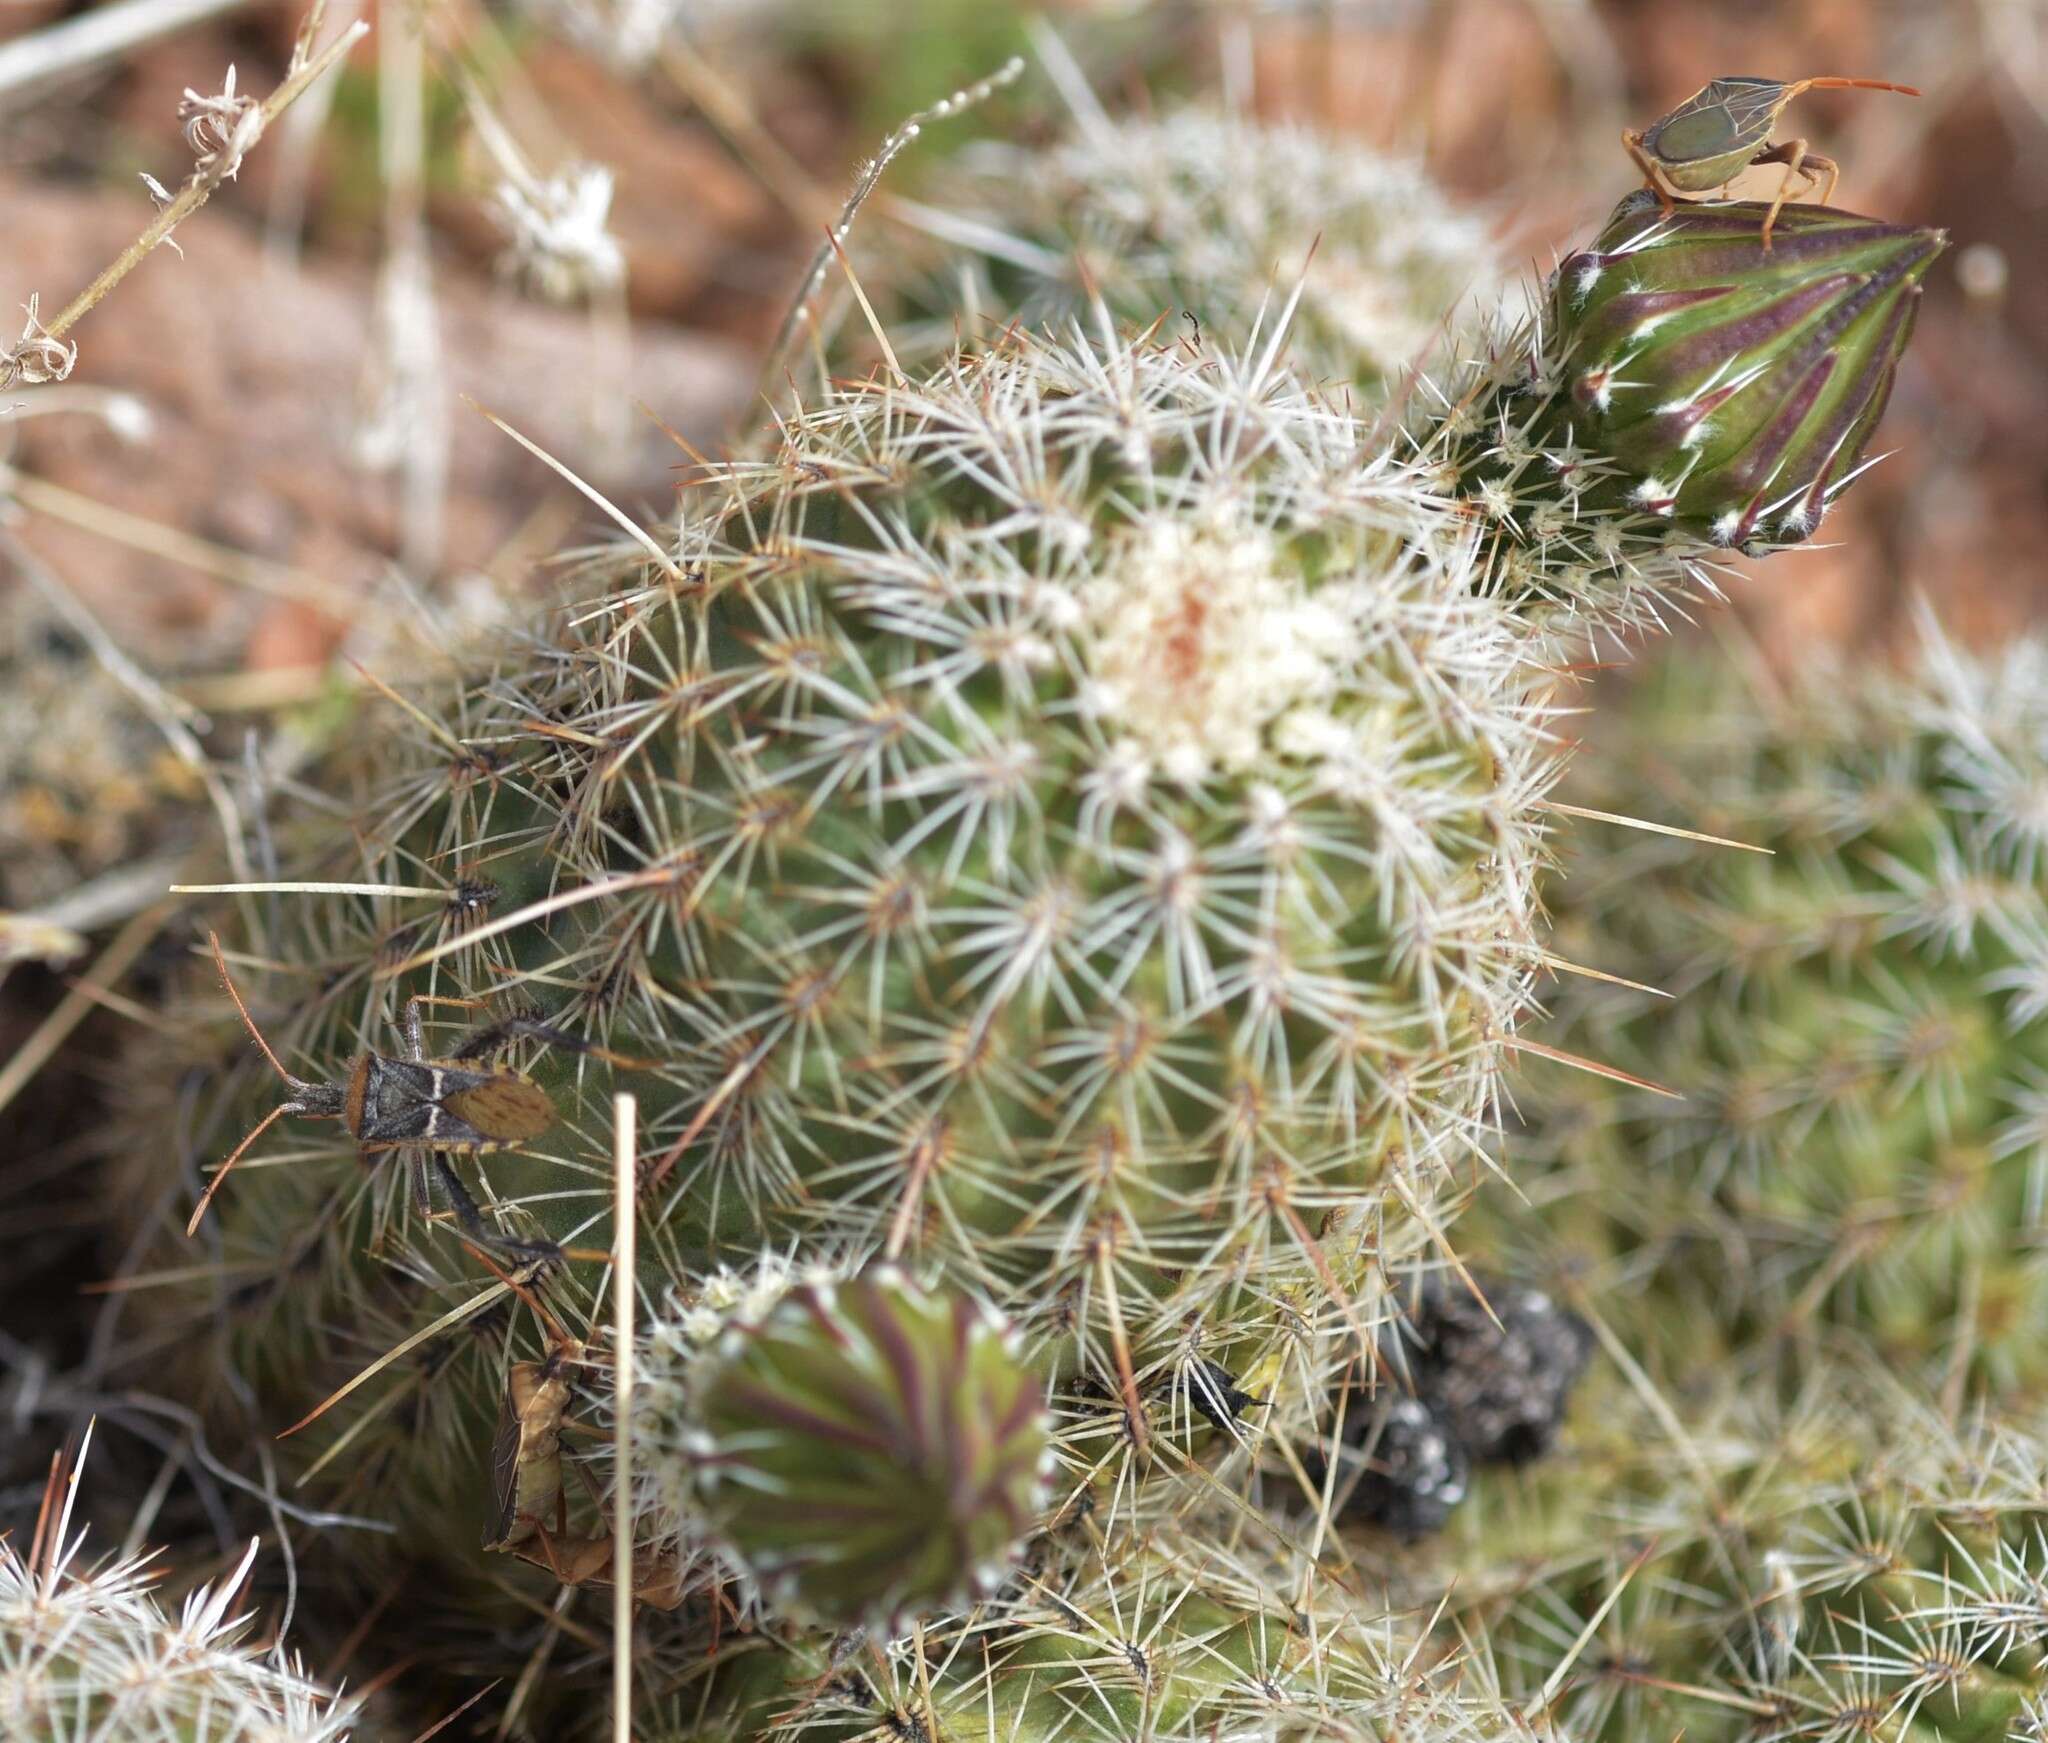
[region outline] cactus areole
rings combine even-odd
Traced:
[[[1814,207],[1788,207],[1778,215],[1774,247],[1763,246],[1764,204],[1744,203],[1660,214],[1656,195],[1641,191],[1622,201],[1592,245],[1561,262],[1551,287],[1567,376],[1558,409],[1576,445],[1617,465],[1632,503],[1718,544],[1756,550],[1810,537],[1835,495],[1855,474],[1886,403],[1917,312],[1922,277],[1946,244],[1945,234]]]

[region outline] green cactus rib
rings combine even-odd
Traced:
[[[759,1326],[732,1327],[694,1406],[698,1475],[708,1516],[746,1574],[768,1590],[780,1609],[796,1607],[844,1624],[945,1607],[971,1591],[992,1592],[1042,1505],[1052,1458],[1043,1385],[1016,1360],[1014,1339],[991,1313],[962,1297],[928,1293],[885,1268],[835,1283],[795,1285]]]

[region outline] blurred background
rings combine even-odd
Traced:
[[[1534,277],[1636,182],[1619,142],[1719,74],[1856,75],[1917,84],[1924,97],[1812,92],[1783,126],[1843,164],[1837,205],[1950,231],[1879,445],[1890,455],[1829,520],[1821,542],[1729,587],[1735,609],[1770,659],[1794,665],[1823,641],[1884,658],[1925,591],[1962,639],[1989,645],[2048,606],[2048,0],[1349,0],[1321,5],[914,0],[329,0],[322,40],[358,17],[377,27],[263,137],[231,182],[77,326],[78,367],[62,386],[0,392],[0,1229],[16,1276],[0,1338],[1,1410],[83,1354],[94,1208],[67,1182],[122,1081],[119,1047],[192,939],[167,933],[161,904],[257,731],[319,739],[371,668],[401,688],[426,620],[489,623],[550,586],[550,556],[607,530],[593,503],[485,415],[488,411],[637,517],[657,519],[689,454],[737,442],[761,413],[763,360],[860,163],[904,118],[1024,55],[1024,73],[970,113],[931,124],[891,167],[847,245],[855,270],[879,275],[912,238],[906,203],[971,139],[1054,140],[1087,93],[1115,114],[1210,102],[1414,159]],[[131,242],[194,163],[179,109],[189,94],[270,93],[285,77],[306,0],[0,0],[0,304],[9,340],[32,297],[46,320]],[[578,163],[608,172],[547,211],[519,211]],[[541,259],[518,242],[554,225],[569,246]],[[585,278],[549,274],[580,246]],[[41,1473],[0,1468],[27,1495]]]

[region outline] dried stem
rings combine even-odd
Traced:
[[[186,219],[204,203],[240,161],[235,154],[223,154],[210,167],[196,170],[172,201],[162,209],[144,232],[43,330],[50,339],[60,339]],[[370,27],[366,21],[359,21],[328,44],[316,57],[306,58],[307,34],[303,33],[293,57],[293,70],[258,110],[260,120],[252,138],[259,138],[270,123],[355,45]],[[315,5],[307,23],[314,27],[325,6]]]
[[[41,85],[85,69],[215,15],[247,4],[247,0],[119,0],[0,46],[0,95]]]
[[[631,1719],[632,1653],[632,1612],[635,1593],[631,1488],[631,1395],[633,1386],[634,1314],[636,1279],[636,1098],[628,1092],[615,1096],[615,1271],[614,1395],[616,1486],[614,1499],[613,1654],[613,1732],[616,1743],[632,1743]]]

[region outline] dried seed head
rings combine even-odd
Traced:
[[[39,297],[32,293],[26,306],[26,320],[20,340],[11,346],[0,346],[0,389],[11,387],[17,382],[33,386],[62,381],[69,376],[77,361],[78,349],[50,335],[39,321]]]
[[[218,180],[235,179],[245,154],[259,138],[264,124],[260,104],[253,98],[236,92],[236,68],[230,65],[221,95],[208,97],[187,87],[177,110],[187,145],[194,154],[197,173]]]

